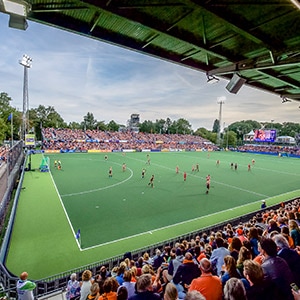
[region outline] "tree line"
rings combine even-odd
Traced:
[[[44,127],[80,129],[95,129],[105,131],[117,131],[127,127],[123,124],[117,124],[113,119],[107,123],[104,121],[98,121],[94,116],[92,112],[88,112],[83,118],[82,122],[70,122],[68,125],[53,106],[47,106],[39,105],[38,107],[29,110],[29,132],[35,133],[37,139],[41,141],[41,128]],[[277,129],[277,135],[283,136],[284,135],[295,137],[300,131],[300,124],[289,122],[280,123],[268,122],[260,122],[252,120],[245,120],[232,123],[224,129],[220,136],[221,146],[234,146],[242,144],[243,136],[253,130],[262,128],[267,129]],[[219,120],[215,120],[211,130],[201,127],[194,131],[192,130],[192,126],[188,120],[181,118],[177,120],[167,119],[146,120],[138,125],[139,131],[147,133],[178,134],[190,134],[197,135],[209,140],[217,144],[218,134],[220,127]],[[13,136],[14,140],[19,140],[21,136],[22,118],[22,112],[11,106],[11,98],[6,92],[0,92],[0,146],[6,140],[11,139],[11,121],[13,121]]]

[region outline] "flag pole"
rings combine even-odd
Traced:
[[[11,113],[11,149],[13,146],[13,113]]]

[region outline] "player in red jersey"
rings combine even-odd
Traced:
[[[184,181],[186,181],[187,175],[186,171],[185,173],[184,171],[183,176]]]

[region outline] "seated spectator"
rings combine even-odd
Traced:
[[[160,300],[160,298],[159,294],[154,293],[152,289],[152,279],[150,274],[142,274],[138,279],[136,285],[136,294],[128,299],[131,300]]]
[[[231,244],[229,246],[230,254],[237,262],[239,253],[241,246],[242,248],[242,243],[240,239],[238,237],[234,236],[231,241]]]
[[[184,258],[182,254],[182,250],[178,247],[176,250],[176,256],[174,259],[170,260],[168,267],[168,270],[167,270],[163,272],[165,280],[166,279],[169,283],[173,278],[173,276],[175,276],[177,270],[180,264],[182,263]]]
[[[260,299],[267,300],[273,300],[273,289],[271,284],[272,283],[265,280],[262,268],[260,264],[252,260],[246,260],[244,263],[244,268],[243,272],[245,279],[249,282],[249,286],[246,290],[246,293],[248,300],[256,300]]]
[[[91,285],[90,292],[88,295],[86,300],[98,300],[99,296],[100,296],[99,291],[100,290],[99,287],[98,283],[94,283]]]
[[[128,298],[128,292],[126,288],[127,287],[121,286],[120,286],[117,291],[117,300],[127,300]]]
[[[100,295],[104,293],[103,286],[104,282],[108,276],[109,274],[109,273],[106,268],[107,267],[103,266],[100,269],[100,273],[95,276],[95,282],[98,283],[100,291],[99,289],[99,291]]]
[[[130,270],[128,270],[124,272],[123,278],[123,282],[121,286],[124,286],[127,290],[128,298],[134,295],[135,293],[135,282],[133,282],[131,281],[132,277],[132,274]]]
[[[185,297],[184,300],[207,300],[207,298],[206,298],[198,291],[190,291],[192,292],[188,292]]]
[[[201,274],[199,278],[193,279],[189,288],[189,292],[194,291],[198,291],[204,296],[206,300],[221,300],[222,298],[222,285],[221,281],[219,277],[212,274],[211,264],[209,260],[207,258],[203,258],[200,262],[200,266]]]
[[[160,267],[163,262],[165,262],[163,255],[162,255],[160,250],[158,249],[156,249],[156,254],[153,258],[152,263],[153,269],[156,270]]]
[[[76,273],[72,273],[70,277],[70,279],[67,284],[66,293],[66,299],[69,300],[76,300],[80,298],[80,284],[78,280],[77,281],[77,277]]]
[[[258,231],[256,227],[251,227],[248,234],[248,238],[251,246],[252,256],[253,258],[259,255],[258,244],[258,243],[260,239],[260,235],[259,237]]]
[[[237,278],[230,278],[226,283],[224,287],[224,300],[247,300],[246,293],[244,286],[241,280]]]
[[[176,288],[174,284],[170,283],[169,282],[166,286],[163,299],[166,300],[178,300],[178,293]]]
[[[223,275],[221,277],[221,281],[224,288],[226,282],[231,278],[241,278],[241,276],[238,271],[236,266],[236,262],[235,260],[232,256],[228,255],[224,257],[224,261],[225,271]]]
[[[180,265],[179,266],[174,277],[173,278],[173,282],[176,287],[178,291],[178,293],[179,299],[183,299],[187,290],[193,279],[198,277],[199,275],[200,277],[200,271],[198,265],[194,262],[192,254],[189,252],[187,252],[184,259],[182,264]]]
[[[99,298],[99,300],[117,300],[117,286],[118,284],[115,278],[111,277],[108,277],[105,281],[103,286],[104,292]]]
[[[245,260],[252,259],[252,255],[250,250],[244,246],[242,246],[240,250],[237,262],[237,269],[240,275],[243,277],[243,264]]]

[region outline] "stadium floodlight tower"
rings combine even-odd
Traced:
[[[217,102],[218,103],[220,107],[219,108],[219,125],[217,135],[217,145],[220,146],[221,146],[221,127],[222,121],[221,123],[222,119],[222,107],[225,102],[226,98],[225,96],[221,96],[223,97],[218,97]]]
[[[23,91],[23,106],[22,125],[22,138],[25,143],[25,135],[27,134],[29,127],[29,106],[28,87],[28,70],[32,65],[32,58],[25,54],[19,62],[24,68],[24,72]]]

